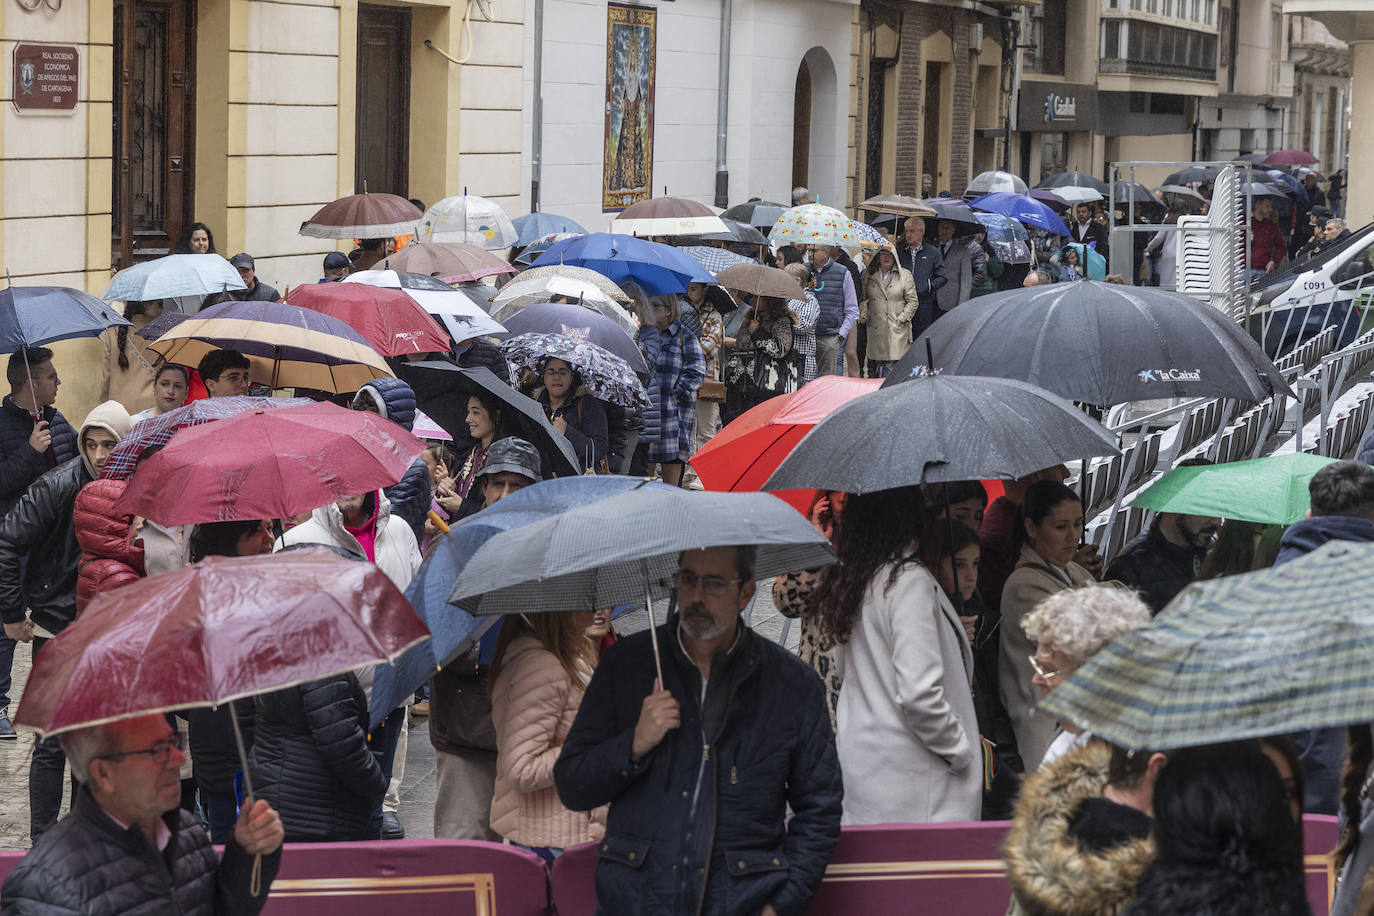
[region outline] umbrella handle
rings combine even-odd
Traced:
[[[431,509],[427,515],[428,518],[441,533],[446,533],[450,530],[450,526]]]
[[[233,729],[237,750],[243,770],[246,798],[251,806],[253,791],[245,746],[236,713],[232,701],[227,706]],[[261,895],[261,883],[262,853],[255,853],[250,882],[250,894],[254,899]]]
[[[656,672],[658,681],[659,689],[665,689],[663,677],[659,644],[657,637],[648,569],[646,561],[643,566],[645,583],[646,599],[646,610],[648,617],[649,628]]]

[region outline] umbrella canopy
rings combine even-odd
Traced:
[[[970,199],[992,193],[999,192],[1024,195],[1028,192],[1028,186],[1021,178],[1009,172],[993,170],[983,172],[970,181],[965,190],[964,199]]]
[[[915,368],[926,365],[926,340],[933,346],[935,365],[946,372],[1017,379],[1047,388],[1067,399],[1103,407],[1143,399],[1228,397],[1257,402],[1277,391],[1288,395],[1291,389],[1255,341],[1225,314],[1194,298],[1160,289],[1081,281],[990,294],[965,303],[930,327],[899,361],[885,385],[901,384]]]
[[[338,393],[355,391],[369,380],[392,375],[385,362],[356,331],[337,318],[308,309],[282,303],[251,301],[232,301],[213,306],[172,328],[148,347],[169,361],[195,367],[211,349],[236,348],[251,360],[254,378],[272,388],[299,387]]]
[[[718,241],[757,245],[768,245],[768,239],[760,230],[750,224],[722,217],[722,221],[726,227],[726,232],[708,233],[686,237],[693,239],[698,238],[703,241]]]
[[[971,201],[970,208],[997,213],[1015,219],[1028,227],[1035,226],[1056,234],[1068,237],[1070,233],[1060,216],[1051,208],[1042,202],[1023,194],[991,193]]]
[[[930,217],[936,215],[934,210],[925,202],[917,198],[903,195],[889,194],[869,198],[860,203],[859,209],[880,213],[906,217]]]
[[[1152,621],[1117,638],[1040,701],[1038,712],[1088,729],[1112,743],[1131,749],[1160,750],[1367,722],[1374,699],[1374,594],[1369,587],[1369,570],[1374,562],[1374,545],[1333,540],[1306,556],[1271,569],[1214,579],[1189,586]]]
[[[725,223],[706,205],[689,199],[670,197],[658,197],[637,202],[624,209],[611,224],[611,233],[642,236],[665,236],[698,235],[706,233],[723,233],[727,231]]]
[[[634,335],[639,327],[630,314],[598,286],[587,281],[558,276],[550,276],[528,280],[514,280],[501,289],[492,299],[492,318],[502,322],[511,331],[509,321],[519,312],[529,306],[546,303],[554,296],[575,299],[577,306],[610,320],[628,335]],[[527,326],[522,330],[533,330]]]
[[[891,241],[872,225],[858,221],[851,221],[852,226],[862,248],[868,249],[891,246]]]
[[[1077,255],[1079,264],[1078,274],[1082,277],[1096,281],[1104,281],[1106,276],[1106,258],[1089,245],[1071,242],[1066,244],[1056,253],[1059,257],[1062,265],[1064,253],[1071,250]]]
[[[416,396],[417,404],[456,441],[472,441],[466,422],[469,397],[480,390],[492,395],[510,409],[503,411],[503,422],[510,433],[531,443],[541,452],[545,475],[567,476],[582,474],[586,467],[565,436],[555,430],[538,402],[513,388],[485,367],[462,368],[448,362],[424,361],[404,364],[399,369],[400,377],[410,385]]]
[[[393,194],[364,192],[336,200],[320,209],[308,220],[301,224],[299,234],[310,237],[346,240],[376,238],[413,234],[423,214],[405,198]]]
[[[1213,465],[1179,467],[1164,475],[1133,500],[1132,505],[1167,512],[1275,525],[1289,525],[1302,519],[1310,508],[1309,484],[1315,473],[1336,459],[1298,452]]]
[[[1189,166],[1166,177],[1164,183],[1168,185],[1183,185],[1187,184],[1211,182],[1221,173],[1220,167],[1206,166]]]
[[[412,433],[420,439],[438,441],[453,441],[454,437],[437,424],[433,419],[417,408],[412,426]]]
[[[649,371],[643,355],[635,341],[621,324],[581,305],[545,302],[531,305],[511,315],[507,320],[510,334],[557,334],[590,342],[625,361],[634,372],[647,375]]]
[[[821,204],[807,204],[789,209],[782,215],[769,233],[769,240],[776,243],[789,243],[801,245],[816,245],[849,246],[858,244],[850,219],[839,211]]]
[[[524,369],[537,373],[544,358],[556,358],[566,362],[581,375],[582,381],[596,397],[609,403],[627,407],[649,406],[650,402],[643,384],[627,361],[586,338],[559,333],[520,333],[502,343],[501,350],[509,364],[517,370]]]
[[[238,558],[210,557],[192,566],[103,592],[36,659],[15,721],[47,735],[156,712],[214,706],[336,674],[393,657],[430,635],[401,593],[372,563],[348,561],[322,548]]]
[[[1265,182],[1255,181],[1241,184],[1238,192],[1242,198],[1247,194],[1253,198],[1267,197],[1276,198],[1291,196],[1291,192],[1285,187]]]
[[[936,211],[936,218],[926,218],[927,226],[927,237],[934,238],[939,220],[948,220],[954,224],[957,237],[981,231],[982,225],[966,202],[952,199],[931,199],[926,203]]]
[[[757,261],[726,249],[700,245],[693,245],[680,248],[715,276],[728,267],[740,264],[757,264]]]
[[[423,215],[416,230],[417,240],[427,242],[457,242],[471,244],[489,251],[507,248],[517,243],[519,236],[505,210],[499,205],[480,196],[464,194],[445,198],[432,205]]]
[[[205,295],[246,288],[238,272],[228,261],[218,254],[173,254],[132,265],[116,274],[102,298],[108,301],[148,301],[186,296]]]
[[[801,300],[805,298],[805,293],[795,278],[786,271],[758,264],[739,264],[722,270],[717,276],[719,283],[728,289],[737,290],[760,296],[779,298],[786,300]]]
[[[384,356],[396,356],[419,352],[448,351],[452,345],[447,334],[421,306],[402,291],[360,284],[322,283],[299,285],[288,297],[289,304],[313,310],[340,319],[357,331],[372,348]]]
[[[556,264],[530,268],[521,272],[513,282],[523,282],[550,277],[562,277],[573,280],[580,280],[593,284],[615,302],[625,304],[633,302],[632,298],[625,293],[619,286],[604,275],[590,269],[573,265]]]
[[[1113,194],[1112,200],[1118,210],[1126,210],[1129,205],[1133,203],[1138,213],[1143,207],[1148,212],[1163,209],[1163,205],[1155,195],[1144,185],[1138,182],[1117,182]]]
[[[185,313],[164,310],[163,313],[135,332],[140,337],[149,341],[156,340],[172,328],[193,317]]]
[[[988,243],[992,246],[999,259],[1006,263],[1031,263],[1031,245],[1028,232],[1020,222],[998,214],[978,212],[973,214],[985,228]]]
[[[515,259],[516,264],[527,266],[537,260],[541,254],[556,243],[582,237],[585,234],[573,233],[554,233],[536,239],[523,249]]]
[[[786,205],[764,200],[756,200],[732,206],[720,214],[722,218],[735,220],[745,223],[761,230],[770,230],[785,211],[790,208]]]
[[[1053,189],[1057,193],[1059,189],[1069,187],[1084,188],[1096,191],[1105,196],[1109,191],[1107,183],[1091,175],[1082,172],[1072,171],[1051,174],[1038,183],[1037,187],[1044,189]],[[1073,199],[1068,197],[1061,194],[1066,199]]]
[[[690,282],[715,283],[714,278],[694,259],[673,247],[630,236],[604,233],[596,233],[557,243],[544,251],[534,263],[535,267],[566,264],[589,268],[618,283],[634,280],[649,296],[684,292]]]
[[[1304,183],[1296,177],[1280,170],[1274,169],[1265,173],[1273,181],[1267,182],[1280,189],[1286,188],[1290,196],[1294,197],[1305,207],[1309,201]]]
[[[516,268],[493,253],[473,245],[456,242],[413,242],[378,264],[378,269],[426,275],[441,278],[443,282],[469,282],[492,276],[517,272]]]
[[[394,422],[367,411],[353,411],[326,401],[276,410],[258,409],[183,430],[138,469],[116,502],[116,509],[170,526],[222,521],[287,518],[350,496],[396,484],[424,448],[424,443]]]
[[[1201,203],[1207,201],[1202,195],[1193,189],[1182,185],[1174,184],[1164,184],[1154,190],[1169,195],[1180,197]]]
[[[316,402],[306,398],[222,397],[218,398],[204,398],[136,423],[111,452],[102,470],[101,479],[127,480],[133,474],[139,458],[145,450],[166,444],[175,433],[183,429],[224,419],[246,411],[267,410],[308,405]]]
[[[1080,203],[1090,203],[1105,200],[1105,193],[1090,187],[1064,186],[1053,189],[1053,193],[1065,201],[1075,206]]]
[[[982,479],[1012,479],[1076,458],[1118,454],[1114,439],[1102,426],[1058,396],[1032,385],[1003,379],[928,373],[853,400],[833,411],[804,438],[763,485],[768,491],[807,488],[866,493],[916,484]]]
[[[1296,149],[1285,149],[1274,152],[1263,158],[1262,163],[1270,165],[1307,166],[1314,165],[1320,160],[1307,151]]]
[[[60,340],[89,336],[98,336],[108,328],[132,324],[100,300],[81,290],[62,287],[19,287],[11,286],[0,292],[0,352],[12,353],[27,347],[35,347]]]
[[[556,214],[545,212],[533,212],[513,219],[512,224],[517,233],[516,246],[526,246],[535,240],[546,235],[561,233],[584,235],[588,233],[584,227],[575,221]]]
[[[504,334],[506,329],[488,314],[483,305],[467,293],[428,275],[388,270],[370,270],[349,274],[342,282],[346,284],[361,284],[403,291],[429,314],[439,316],[456,341],[462,341],[473,337]]]
[[[1044,204],[1059,214],[1064,213],[1071,205],[1070,201],[1052,190],[1039,188],[1031,188],[1026,195]]]

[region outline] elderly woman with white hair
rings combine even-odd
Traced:
[[[1040,602],[1022,622],[1022,628],[1030,639],[1036,643],[1036,653],[1029,659],[1034,672],[1032,682],[1044,696],[1049,694],[1066,678],[1119,636],[1149,621],[1151,616],[1149,608],[1134,591],[1106,584],[1084,586],[1054,593]],[[1041,769],[1071,750],[1087,743],[1092,734],[1065,723],[1060,723],[1063,730],[1050,745],[1040,764]]]

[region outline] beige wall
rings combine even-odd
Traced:
[[[1374,175],[1374,107],[1374,41],[1352,42],[1351,115],[1350,127],[1348,173],[1352,178],[1348,185],[1346,212],[1347,221],[1354,226],[1360,226],[1374,218],[1374,184],[1361,176]]]
[[[1134,161],[1187,162],[1192,159],[1192,135],[1186,133],[1173,135],[1112,137],[1106,139],[1105,151],[1107,163]],[[1151,188],[1162,184],[1164,179],[1175,168],[1167,166],[1155,168],[1143,167],[1135,170],[1135,180]],[[1117,180],[1127,180],[1128,176],[1124,170]]]

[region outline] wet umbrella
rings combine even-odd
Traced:
[[[399,289],[389,289],[361,284],[321,283],[298,286],[288,297],[289,304],[313,310],[340,319],[357,331],[370,346],[385,357],[421,352],[446,351],[452,347],[448,335],[418,303]]]
[[[581,305],[545,302],[531,305],[512,314],[507,319],[507,327],[511,335],[532,334],[559,334],[573,338],[586,340],[624,360],[634,372],[648,375],[649,369],[637,344],[622,324]]]
[[[162,314],[136,331],[137,336],[149,341],[156,340],[172,328],[194,316],[185,313],[164,310]]]
[[[424,242],[458,242],[470,244],[489,251],[507,248],[517,243],[519,237],[509,217],[499,204],[482,197],[466,194],[457,196],[447,197],[433,204],[422,216],[415,229],[417,240]]]
[[[631,236],[603,233],[596,233],[556,243],[543,252],[533,264],[537,267],[566,264],[589,268],[616,282],[635,281],[649,296],[684,292],[690,282],[715,283],[714,278],[700,264],[678,249]]]
[[[550,234],[563,233],[585,235],[588,231],[576,221],[548,212],[533,212],[513,219],[512,224],[517,233],[516,246],[527,246],[536,239]]]
[[[1038,188],[1056,190],[1068,187],[1085,188],[1094,190],[1105,196],[1110,191],[1107,183],[1091,175],[1082,172],[1072,171],[1051,174],[1038,183]]]
[[[686,238],[698,238],[703,241],[719,241],[755,245],[768,245],[768,239],[760,230],[750,224],[721,217],[727,231],[718,233],[708,233],[697,236],[690,236]]]
[[[1164,183],[1168,185],[1178,185],[1211,182],[1220,174],[1221,168],[1210,166],[1189,166],[1166,177]]]
[[[706,205],[689,199],[669,197],[658,197],[637,202],[624,209],[611,224],[611,233],[646,237],[696,235],[707,233],[722,233],[728,231],[725,223]]]
[[[1319,160],[1309,152],[1297,149],[1283,149],[1270,154],[1262,159],[1263,163],[1269,165],[1300,166],[1308,166],[1316,164]]]
[[[769,233],[770,241],[781,244],[847,246],[858,244],[850,219],[839,211],[821,204],[805,204],[788,210],[782,215]]]
[[[1289,525],[1302,519],[1310,508],[1309,484],[1315,473],[1336,459],[1300,452],[1243,461],[1236,461],[1213,465],[1180,467],[1168,472],[1133,500],[1131,504],[1163,512],[1179,513],[1273,525]]]
[[[517,270],[494,253],[470,244],[455,242],[412,242],[377,265],[378,269],[433,276],[446,283],[467,282],[479,280],[485,277],[513,273]]]
[[[844,404],[819,423],[792,451],[763,486],[768,491],[807,488],[865,493],[911,485],[978,479],[1013,479],[1071,459],[1119,453],[1114,439],[1102,426],[1058,396],[1029,384],[1005,379],[925,373]]]
[[[1257,181],[1240,184],[1238,193],[1243,200],[1247,194],[1253,198],[1269,197],[1274,198],[1280,198],[1292,196],[1290,191],[1284,185],[1275,185],[1272,180],[1265,182]]]
[[[994,170],[981,173],[972,180],[967,186],[964,195],[964,199],[972,199],[986,194],[999,192],[1024,195],[1029,191],[1026,183],[1018,176],[1008,172]]]
[[[400,290],[420,304],[426,312],[439,318],[454,340],[460,342],[475,337],[504,334],[506,329],[488,314],[484,302],[463,289],[456,289],[437,279],[428,275],[375,269],[349,274],[342,282],[346,284],[363,284]],[[479,287],[481,296],[485,296],[486,287]]]
[[[727,249],[698,245],[686,246],[681,249],[714,275],[718,275],[723,270],[729,267],[740,264],[758,264],[756,260],[736,253]]]
[[[581,280],[595,285],[611,299],[624,305],[634,301],[617,284],[602,274],[590,269],[573,265],[555,264],[550,266],[533,267],[521,272],[515,282],[524,282],[547,277],[562,277],[575,280]]]
[[[858,239],[861,248],[870,250],[891,245],[891,241],[875,227],[869,224],[852,219],[851,224]]]
[[[1117,182],[1113,194],[1112,201],[1116,209],[1125,212],[1132,204],[1137,213],[1143,212],[1152,213],[1162,212],[1165,208],[1158,198],[1144,185],[1138,182]]]
[[[598,286],[588,281],[556,276],[549,276],[527,280],[517,279],[501,288],[492,299],[492,317],[506,325],[511,334],[534,329],[529,327],[512,330],[509,323],[522,309],[550,301],[551,297],[572,298],[576,306],[610,320],[628,335],[635,335],[638,325],[629,313]],[[621,356],[630,357],[622,352]]]
[[[1069,200],[1061,196],[1051,189],[1033,188],[1028,192],[1028,196],[1046,205],[1060,215],[1070,208],[1071,204]]]
[[[1155,189],[1156,191],[1161,192],[1167,195],[1179,197],[1199,203],[1205,203],[1206,199],[1194,189],[1185,186],[1174,184],[1165,184]]]
[[[1290,196],[1294,197],[1303,207],[1308,205],[1308,197],[1304,183],[1296,177],[1280,170],[1274,169],[1266,172],[1270,180],[1266,182],[1280,188],[1287,188]]]
[[[606,402],[626,407],[649,407],[650,402],[643,384],[627,361],[585,338],[558,333],[521,333],[502,343],[501,350],[508,363],[517,370],[524,369],[536,372],[546,358],[555,358],[567,362],[579,375],[594,396]]]
[[[999,259],[1006,263],[1031,263],[1031,246],[1029,234],[1021,223],[1013,219],[997,214],[979,212],[974,215],[985,228],[988,243],[992,246]]]
[[[218,254],[174,254],[134,264],[115,275],[102,298],[108,301],[147,301],[197,295],[204,295],[246,288],[238,272],[228,261]]]
[[[1086,728],[1110,742],[1131,749],[1161,750],[1368,722],[1374,699],[1374,592],[1369,587],[1369,571],[1374,561],[1374,545],[1334,540],[1303,557],[1270,569],[1191,584],[1152,621],[1119,637],[1043,698],[1037,712]]]
[[[934,218],[926,218],[927,226],[927,237],[934,237],[939,220],[948,220],[954,224],[956,236],[968,235],[981,230],[982,226],[976,215],[964,201],[937,198],[925,201],[938,215]]]
[[[349,496],[378,489],[398,482],[424,448],[424,443],[394,422],[366,411],[352,411],[326,401],[274,410],[258,409],[180,431],[164,448],[141,465],[116,502],[116,511],[137,515],[167,526],[234,520],[279,519],[306,512]]]
[[[1089,187],[1063,186],[1052,191],[1063,200],[1075,206],[1081,203],[1091,203],[1105,200],[1105,193]]]
[[[1069,231],[1058,214],[1043,202],[1022,194],[991,193],[970,201],[971,208],[1000,214],[1015,219],[1028,227],[1034,226],[1062,236],[1070,236]]]
[[[727,209],[720,215],[724,219],[733,219],[747,224],[764,231],[770,230],[780,217],[789,207],[785,205],[763,200],[758,200],[736,205]]]
[[[582,237],[585,234],[575,233],[554,233],[537,238],[523,249],[515,259],[515,264],[528,265],[537,260],[541,254],[556,243]]]
[[[779,268],[774,268],[759,264],[740,264],[725,269],[716,276],[723,287],[760,296],[779,298],[786,300],[804,300],[805,293],[795,278],[789,273]]]
[[[918,198],[903,195],[889,194],[869,198],[860,203],[859,209],[878,213],[904,217],[916,216],[921,217],[929,217],[935,215],[934,209],[926,202]]]
[[[346,240],[389,237],[414,233],[423,213],[405,198],[393,194],[364,192],[336,200],[320,209],[308,220],[301,224],[299,234],[310,237]]]

